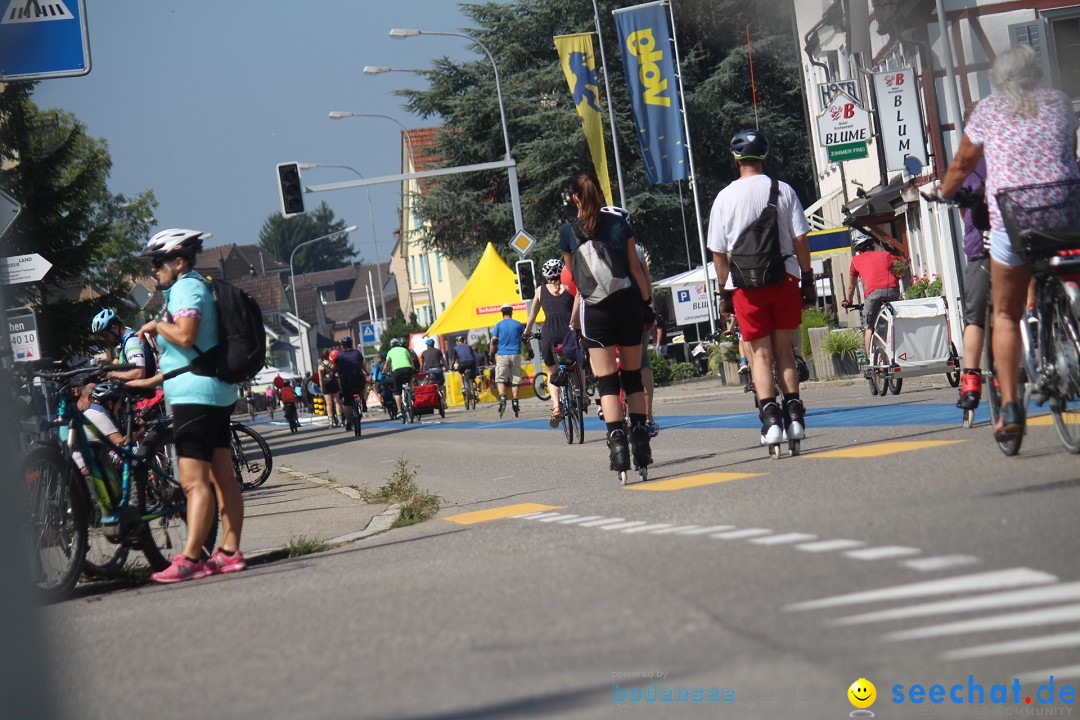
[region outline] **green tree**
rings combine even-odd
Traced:
[[[105,140],[88,136],[84,125],[69,113],[58,110],[41,111],[31,99],[33,83],[11,83],[0,92],[0,160],[6,169],[0,176],[0,185],[22,203],[22,211],[3,240],[4,255],[38,253],[54,265],[42,282],[10,288],[9,304],[23,303],[36,307],[43,354],[62,357],[85,353],[100,345],[89,333],[90,319],[103,307],[113,307],[131,319],[122,302],[135,277],[146,274],[147,266],[136,257],[149,235],[157,202],[149,189],[133,198],[112,194],[106,185],[112,163]]]
[[[400,307],[393,316],[387,321],[385,329],[381,336],[379,350],[384,356],[389,351],[391,338],[399,337],[408,340],[410,334],[424,331],[424,327],[419,324],[415,312],[411,312],[407,321]]]
[[[292,251],[301,243],[346,229],[346,221],[336,218],[333,211],[324,201],[315,209],[304,214],[286,218],[276,213],[266,219],[259,234],[260,246],[287,264]],[[350,245],[348,234],[341,235],[307,246],[296,252],[294,263],[295,272],[300,273],[347,267],[359,253]]]
[[[706,220],[714,195],[736,175],[727,145],[736,130],[755,124],[745,36],[747,24],[752,36],[759,119],[773,146],[767,170],[793,185],[805,204],[816,195],[805,130],[800,84],[799,57],[788,0],[673,0],[702,213]],[[591,167],[586,142],[552,42],[553,35],[593,31],[592,4],[578,0],[520,0],[510,3],[485,2],[461,5],[475,29],[468,31],[490,49],[499,67],[513,154],[517,162],[525,228],[539,240],[533,257],[553,256],[559,225],[570,213],[565,194],[572,174]],[[611,11],[625,4],[622,0],[599,0],[600,15],[626,187],[625,194],[639,242],[650,251],[656,278],[686,268],[684,229],[688,233],[693,263],[700,262],[692,196],[684,181],[681,203],[677,184],[647,185]],[[424,117],[441,118],[445,126],[436,151],[442,165],[459,165],[489,161],[503,157],[504,148],[491,64],[482,52],[474,62],[458,63],[442,58],[423,74],[430,80],[428,90],[401,91],[410,109]],[[514,232],[506,172],[501,171],[447,176],[417,199],[417,213],[431,224],[420,240],[453,257],[472,257],[489,242],[510,258],[506,243]],[[610,173],[615,186],[614,160],[608,136]]]

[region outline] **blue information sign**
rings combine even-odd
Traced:
[[[376,333],[375,326],[369,323],[361,325],[361,341],[365,344],[376,342]]]
[[[91,66],[84,0],[0,0],[3,14],[0,18],[0,81],[23,80],[76,76],[88,74]]]

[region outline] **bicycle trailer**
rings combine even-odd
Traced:
[[[868,378],[899,380],[903,378],[943,373],[947,375],[951,384],[959,380],[959,358],[951,341],[947,301],[942,296],[885,302],[877,318],[871,343],[871,359],[864,371]]]
[[[418,415],[431,414],[440,408],[441,404],[436,378],[433,374],[420,372],[415,374],[413,388],[413,405],[414,413]]]

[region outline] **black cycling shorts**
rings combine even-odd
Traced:
[[[174,441],[177,456],[210,462],[215,450],[219,448],[229,448],[231,439],[230,426],[233,405],[223,407],[193,404],[178,404],[171,407],[174,427]]]
[[[471,379],[476,377],[476,367],[475,362],[459,362],[457,370],[462,376],[466,376]]]
[[[392,374],[394,390],[395,394],[400,392],[403,386],[409,382],[413,376],[415,372],[413,368],[401,368],[403,369],[394,370]]]
[[[582,344],[586,347],[637,346],[641,345],[644,328],[644,304],[637,289],[631,288],[612,296],[600,305],[581,304],[581,324]]]

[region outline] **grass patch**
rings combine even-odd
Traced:
[[[392,527],[404,527],[422,522],[434,516],[441,507],[442,497],[420,490],[416,483],[417,471],[409,467],[408,461],[403,456],[398,459],[391,475],[383,485],[373,492],[366,487],[358,491],[366,502],[376,504],[388,504],[401,503],[402,512]]]
[[[297,537],[290,540],[286,547],[288,557],[294,558],[325,551],[332,547],[329,543],[317,538],[310,538],[306,536]]]

